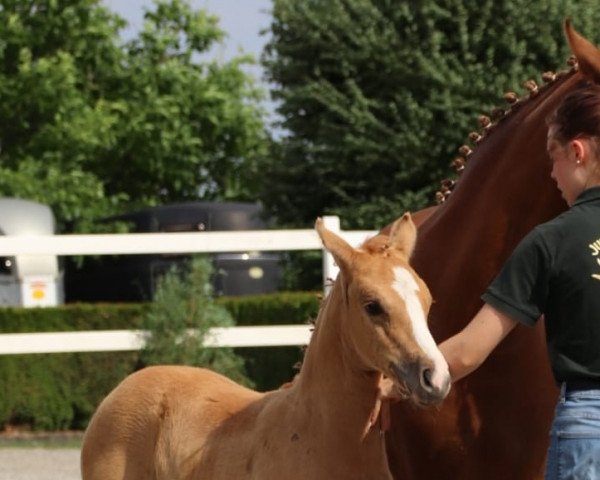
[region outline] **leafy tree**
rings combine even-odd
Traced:
[[[141,354],[141,359],[144,364],[183,364],[207,367],[251,387],[251,381],[247,378],[243,360],[230,348],[213,348],[203,346],[211,327],[233,326],[233,319],[226,309],[214,302],[210,280],[212,265],[207,257],[197,257],[192,260],[188,273],[174,268],[160,279],[156,293],[142,325],[151,333]],[[189,334],[187,329],[195,329],[195,334]]]
[[[104,184],[96,175],[85,168],[85,162],[95,154],[110,130],[111,117],[108,113],[105,102],[97,104],[85,94],[94,80],[94,73],[108,71],[123,60],[113,40],[121,23],[102,9],[93,8],[93,2],[26,2],[1,0],[0,5],[0,145],[0,194],[4,196],[18,196],[51,204],[62,222],[79,219],[86,207],[91,215],[107,213],[109,201],[104,194]]]
[[[477,128],[475,117],[501,103],[499,97],[508,89],[523,93],[522,83],[530,77],[539,78],[541,71],[562,68],[569,52],[560,26],[565,15],[572,15],[578,29],[592,39],[600,37],[600,11],[595,0],[487,0],[477,1],[436,0],[391,2],[386,0],[274,0],[271,36],[263,58],[281,119],[282,136],[263,168],[269,171],[270,183],[261,196],[266,205],[284,223],[306,226],[323,213],[340,214],[345,228],[376,228],[386,224],[405,210],[415,210],[430,204],[440,180],[450,174],[449,165],[469,131]]]
[[[51,204],[61,225],[74,224],[78,230],[90,230],[94,219],[131,208],[192,199],[251,199],[255,188],[254,175],[256,158],[264,154],[266,138],[260,102],[262,93],[240,67],[252,59],[243,56],[224,63],[206,61],[206,52],[223,37],[217,18],[202,10],[194,11],[186,0],[156,0],[153,10],[146,11],[144,27],[137,37],[124,44],[118,33],[125,25],[124,21],[104,8],[99,0],[0,0],[0,152],[0,195],[23,197]]]

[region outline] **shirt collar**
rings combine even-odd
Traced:
[[[595,186],[597,187],[592,187],[583,191],[577,198],[573,206],[574,206],[596,200],[600,200],[600,186]]]

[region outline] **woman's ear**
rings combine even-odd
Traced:
[[[586,156],[590,154],[589,149],[590,149],[589,140],[585,139],[578,138],[570,141],[569,145],[573,153],[576,163],[579,164],[586,158]]]

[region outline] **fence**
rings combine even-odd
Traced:
[[[323,248],[320,239],[313,229],[267,230],[218,232],[117,234],[30,236],[0,236],[0,258],[24,255],[59,255],[149,254],[164,253],[201,253],[268,251],[316,250]],[[143,347],[146,332],[135,330],[105,330],[95,331],[13,334],[0,334],[0,354],[50,353],[67,352],[119,351],[137,350]],[[302,345],[308,343],[310,336],[309,326],[287,325],[219,328],[209,331],[207,346],[238,347]],[[330,230],[335,231],[352,245],[358,245],[377,231],[341,231],[339,218],[335,216],[323,216],[324,225]],[[327,280],[337,275],[337,270],[332,257],[327,251],[323,250],[323,284],[326,291]]]

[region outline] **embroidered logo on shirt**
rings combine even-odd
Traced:
[[[600,254],[600,239],[598,239],[588,245],[591,250],[591,254],[596,257]],[[591,277],[597,280],[600,280],[600,273],[596,274],[592,274]],[[596,258],[596,261],[600,267],[600,258]]]
[[[599,280],[600,280],[600,274],[593,274],[591,275],[594,279]],[[597,262],[600,267],[600,259],[596,259]]]

